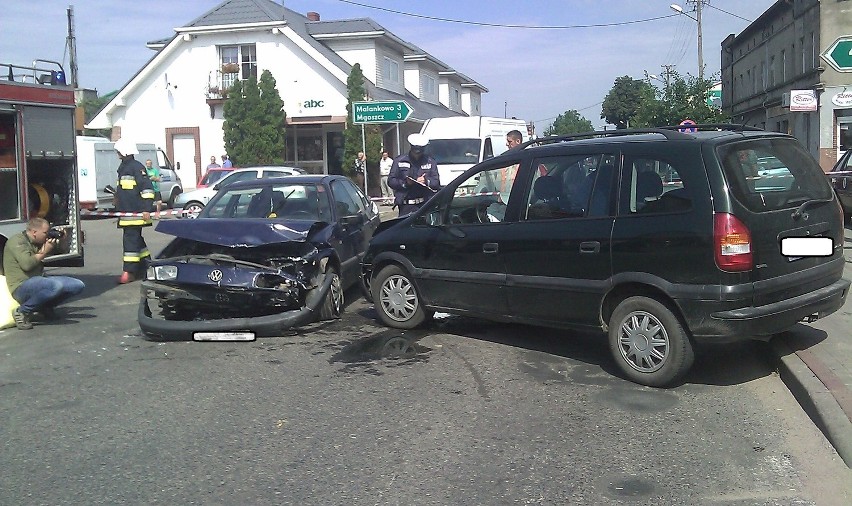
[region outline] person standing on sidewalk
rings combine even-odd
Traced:
[[[393,164],[393,159],[389,157],[388,151],[382,151],[380,162],[381,188],[382,196],[386,202],[393,200],[393,194],[391,189],[388,185],[388,177]]]
[[[66,276],[45,276],[43,262],[59,245],[62,232],[52,231],[49,223],[44,218],[33,218],[28,221],[26,230],[9,238],[4,247],[3,256],[3,267],[9,291],[20,306],[12,313],[18,330],[28,330],[33,328],[31,317],[34,312],[38,312],[44,319],[51,320],[56,319],[55,307],[83,290],[86,286],[81,280]]]
[[[132,216],[119,216],[117,227],[123,230],[123,273],[117,282],[124,284],[140,279],[144,276],[150,254],[142,234],[143,227],[151,226],[151,212],[154,206],[154,189],[144,166],[133,157],[139,153],[135,144],[125,139],[120,139],[113,145],[121,161],[118,170],[118,182],[115,192],[115,208],[120,213],[132,213]]]

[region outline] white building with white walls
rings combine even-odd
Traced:
[[[236,79],[244,79],[268,69],[275,79],[287,118],[287,144],[286,163],[316,173],[340,173],[343,162],[340,157],[348,96],[346,81],[353,64],[359,63],[365,76],[368,100],[405,100],[414,111],[407,123],[384,125],[385,146],[393,155],[407,148],[400,140],[419,129],[426,118],[480,114],[481,94],[489,90],[368,19],[321,21],[318,13],[299,14],[271,0],[226,0],[183,27],[176,28],[173,38],[148,43],[157,53],[85,127],[95,129],[112,129],[112,138],[127,137],[138,142],[151,142],[163,147],[173,162],[180,163],[179,173],[186,188],[193,188],[213,155],[219,163],[224,152],[223,127],[224,93]],[[458,90],[458,96],[451,95],[450,89]]]

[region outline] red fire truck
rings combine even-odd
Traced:
[[[0,257],[7,238],[24,230],[26,222],[33,217],[44,217],[53,227],[65,230],[58,253],[47,258],[45,264],[57,266],[83,266],[83,238],[80,227],[75,146],[75,103],[74,90],[65,84],[65,73],[60,63],[37,59],[32,65],[24,66],[0,62]]]

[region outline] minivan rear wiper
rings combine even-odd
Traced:
[[[811,199],[804,202],[791,214],[792,219],[797,220],[801,218],[806,208],[807,208],[814,204],[831,202],[833,200],[833,196],[828,198],[822,199]]]

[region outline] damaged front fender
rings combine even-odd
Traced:
[[[155,319],[148,303],[147,289],[143,287],[138,312],[138,319],[141,330],[147,334],[173,339],[182,339],[191,340],[195,332],[213,332],[250,331],[259,336],[270,336],[279,335],[281,331],[311,322],[316,319],[320,308],[332,285],[333,277],[322,273],[318,279],[318,289],[308,291],[303,308],[263,316],[193,321]]]

